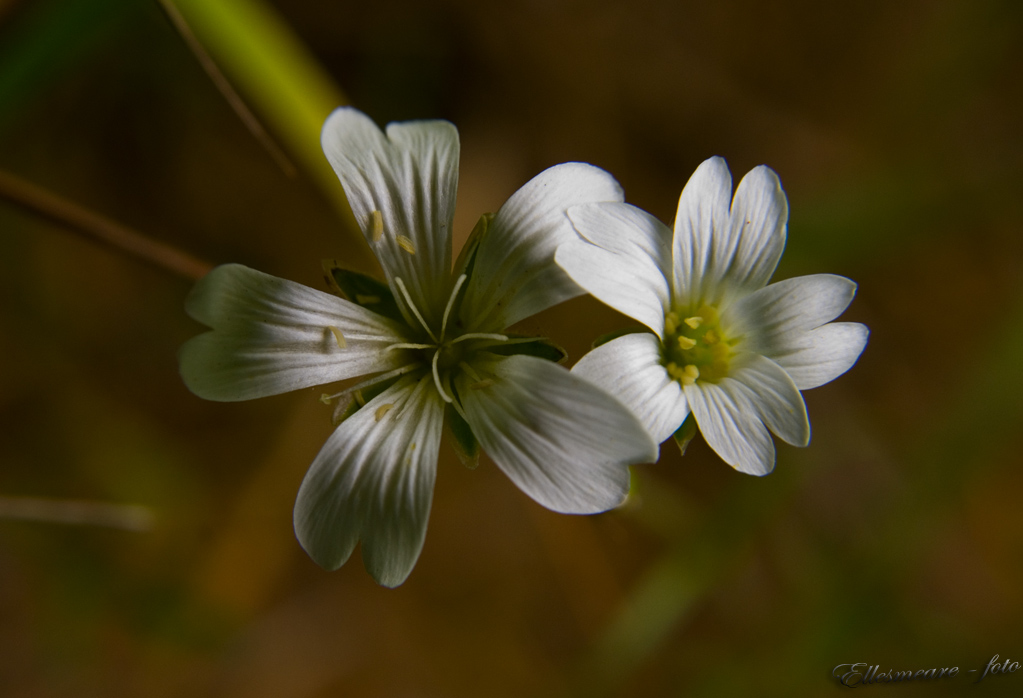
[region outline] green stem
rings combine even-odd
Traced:
[[[203,277],[212,268],[211,264],[181,251],[165,243],[153,240],[135,231],[0,170],[0,198],[15,204],[27,211],[64,226],[94,242],[99,242],[135,258],[194,281]]]

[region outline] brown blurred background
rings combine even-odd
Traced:
[[[177,376],[176,350],[202,329],[182,312],[190,283],[128,259],[0,202],[0,495],[145,505],[156,519],[150,532],[0,519],[0,697],[202,697],[289,698],[443,696],[816,696],[842,690],[830,673],[841,662],[881,664],[881,671],[960,666],[956,680],[869,689],[919,695],[1020,695],[1023,672],[969,684],[994,654],[1023,662],[1023,529],[1020,409],[1023,392],[1023,196],[1023,5],[1012,0],[823,3],[806,0],[423,2],[391,0],[360,4],[291,0],[275,8],[356,105],[378,121],[449,118],[462,132],[457,228],[462,236],[531,176],[560,161],[584,160],[613,172],[632,201],[670,223],[681,187],[700,161],[725,156],[736,178],[762,162],[778,171],[790,199],[789,244],[776,278],[829,271],[857,280],[860,293],[843,319],[868,323],[871,343],[850,374],[805,394],[814,431],[809,449],[778,445],[778,469],[761,480],[735,473],[697,438],[683,459],[669,442],[658,464],[634,467],[635,494],[623,509],[590,518],[555,515],[529,500],[488,461],[470,472],[444,447],[425,549],[408,582],[394,591],[375,586],[357,556],[334,574],[317,568],[294,541],[290,513],[301,477],[332,427],[318,389],[246,403],[214,404],[191,396]],[[215,263],[234,261],[322,289],[320,259],[367,261],[322,193],[307,177],[287,178],[231,111],[155,3],[126,0],[0,0],[0,168]],[[593,338],[626,322],[590,299],[575,300],[524,323],[563,344],[577,361]]]

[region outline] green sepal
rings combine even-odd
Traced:
[[[691,411],[680,427],[673,433],[673,438],[680,449],[681,454],[684,455],[689,444],[696,435],[697,431],[697,426],[696,421]]]
[[[601,335],[593,341],[591,348],[596,348],[613,340],[623,336],[636,333],[649,332],[650,330],[645,327],[636,326],[617,330]]]
[[[476,252],[494,217],[495,213],[485,213],[479,219],[462,248],[456,261],[454,267],[456,277],[461,274],[471,276],[476,258]]]
[[[355,392],[342,395],[334,407],[331,417],[332,426],[336,427],[357,412],[365,403],[364,399],[360,401],[356,397]],[[325,404],[329,404],[329,396],[325,394],[320,398]]]
[[[522,335],[507,334],[510,340],[518,340],[487,347],[486,351],[503,356],[522,355],[532,356],[557,363],[561,363],[567,359],[568,354],[564,349],[547,338],[539,337],[532,338]]]
[[[324,260],[322,264],[326,275],[326,280],[332,291],[343,298],[391,319],[404,321],[391,289],[384,283],[370,276],[340,267],[335,260]]]
[[[367,403],[395,383],[401,376],[398,376],[344,395],[335,406],[332,415],[332,424],[336,427],[353,415]],[[321,399],[329,405],[326,393]]]
[[[457,456],[464,466],[470,469],[474,469],[478,466],[481,448],[474,434],[471,427],[450,402],[446,407],[446,416],[445,423]]]

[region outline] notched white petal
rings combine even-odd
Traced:
[[[547,508],[564,513],[597,513],[621,504],[629,488],[628,464],[654,460],[658,450],[639,421],[627,408],[593,384],[552,363],[533,357],[519,355],[499,358],[476,367],[483,378],[494,381],[484,389],[473,390],[465,374],[455,383],[467,420],[485,452],[528,495]]]
[[[735,335],[751,335],[753,350],[763,353],[759,347],[769,348],[773,343],[783,340],[785,336],[816,328],[834,319],[846,309],[855,295],[856,284],[847,278],[831,274],[816,274],[783,280],[761,289],[737,301],[724,312],[723,320]]]
[[[569,217],[578,233],[588,242],[610,252],[638,263],[647,265],[660,272],[660,276],[666,279],[671,276],[672,230],[652,215],[630,204],[611,202],[602,202],[571,207],[568,211]]]
[[[737,356],[735,360],[736,367],[729,377],[739,384],[736,388],[742,391],[759,416],[772,432],[788,443],[797,446],[807,446],[810,438],[810,426],[804,401],[796,385],[784,369],[764,356],[746,354]]]
[[[568,208],[585,203],[623,200],[623,192],[612,176],[601,169],[582,163],[566,163],[549,168],[532,179],[509,198],[493,218],[477,252],[474,271],[466,286],[461,315],[466,327],[503,328],[583,292],[554,262],[554,252],[561,243],[578,239],[566,214]]]
[[[759,476],[766,475],[775,468],[775,449],[769,433],[742,391],[736,389],[736,383],[727,378],[716,384],[704,382],[685,386],[684,391],[700,430],[709,446],[727,463],[741,472]]]
[[[715,240],[713,279],[722,286],[724,291],[733,297],[747,294],[766,285],[778,264],[785,246],[788,211],[787,199],[775,172],[766,166],[758,166],[745,175],[738,186],[733,200],[727,229],[720,231]]]
[[[857,323],[834,322],[790,338],[786,342],[776,344],[770,357],[781,366],[792,378],[798,388],[802,390],[814,388],[830,382],[847,371],[854,365],[865,348],[869,335],[869,329],[864,325]]]
[[[630,205],[615,203],[602,203],[573,207],[568,214],[575,228],[584,239],[566,242],[558,248],[555,260],[577,284],[606,304],[642,322],[661,336],[665,313],[670,309],[671,249],[671,231],[650,215]]]
[[[396,368],[402,359],[399,353],[383,351],[387,345],[404,340],[400,324],[337,297],[233,263],[218,267],[197,283],[186,304],[187,313],[213,330],[193,338],[183,346],[179,355],[181,375],[190,390],[204,399],[232,401],[261,397]]]
[[[705,288],[713,279],[704,279],[713,268],[716,241],[714,236],[727,229],[732,191],[731,186],[731,176],[725,161],[719,157],[712,157],[701,164],[690,178],[680,196],[674,227],[673,255],[674,261],[674,294],[683,305],[698,304],[703,297],[710,289]]]
[[[869,333],[866,327],[857,323],[828,323],[846,309],[855,294],[856,284],[847,278],[827,273],[790,279],[770,285],[738,301],[726,311],[723,320],[735,334],[744,336],[741,346],[743,350],[761,354],[773,360],[790,374],[798,388],[803,390],[819,386],[832,380],[851,368],[865,347]]]
[[[451,257],[451,233],[458,176],[459,142],[457,129],[447,121],[417,121],[389,124],[384,134],[367,116],[352,108],[341,108],[332,113],[324,124],[321,140],[324,152],[339,177],[355,216],[385,272],[389,284],[395,276],[403,278],[414,301],[430,322],[439,322],[449,288]]]
[[[661,351],[658,339],[650,333],[636,333],[617,338],[590,351],[572,369],[572,373],[588,380],[619,400],[637,416],[649,432],[655,443],[660,444],[676,431],[689,413],[688,405],[678,382],[670,378],[661,362]]]
[[[299,490],[294,513],[294,525],[298,540],[313,560],[330,571],[347,562],[357,542],[361,540],[364,565],[378,583],[392,588],[404,582],[418,559],[424,541],[432,497],[444,410],[429,378],[405,377],[368,403],[336,429],[316,457]]]
[[[644,324],[659,336],[663,335],[664,319],[670,302],[667,296],[667,286],[662,277],[653,277],[644,269],[589,243],[579,240],[561,244],[555,255],[555,261],[577,284],[603,303]]]

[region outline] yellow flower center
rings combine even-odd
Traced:
[[[691,385],[699,381],[716,383],[728,375],[731,358],[734,352],[732,348],[738,339],[729,339],[721,329],[718,311],[713,306],[703,305],[696,309],[674,310],[665,315],[664,354],[665,366],[670,376],[684,385]]]

